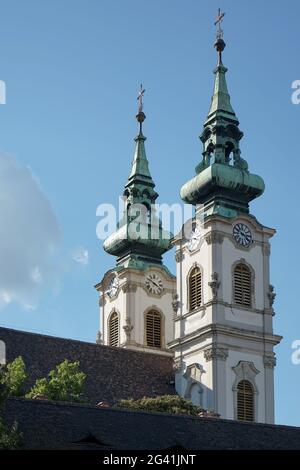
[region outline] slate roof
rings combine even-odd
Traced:
[[[8,363],[20,355],[24,359],[29,377],[26,387],[30,388],[37,378],[44,377],[58,364],[67,359],[71,361],[79,360],[80,368],[86,375],[86,398],[89,403],[96,404],[101,401],[108,401],[111,405],[123,398],[137,398],[175,393],[173,363],[172,357],[161,356],[156,354],[135,351],[99,345],[91,343],[36,334],[0,327],[0,339],[6,343],[6,355]]]
[[[250,449],[254,450],[263,449],[300,449],[300,428],[287,426],[249,423],[211,418],[206,418],[172,415],[161,413],[150,413],[108,408],[99,408],[89,405],[68,404],[55,402],[19,399],[8,399],[5,414],[6,420],[11,423],[16,419],[24,436],[25,449],[78,449],[109,450],[113,449],[124,450],[158,450],[169,449],[206,450],[233,449],[237,450]]]

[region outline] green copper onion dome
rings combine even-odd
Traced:
[[[181,198],[186,202],[195,205],[204,204],[204,216],[218,214],[227,217],[234,217],[241,213],[249,213],[249,202],[262,194],[264,190],[264,182],[261,177],[250,173],[247,162],[242,158],[239,143],[243,135],[239,128],[239,123],[231,104],[225,77],[227,69],[222,62],[222,53],[225,47],[222,37],[218,37],[214,45],[218,53],[218,65],[214,71],[215,77],[214,91],[209,112],[200,139],[203,145],[202,159],[195,169],[197,175],[182,186],[180,193]]]
[[[163,230],[161,221],[157,215],[154,205],[158,195],[155,189],[155,185],[150,173],[145,148],[145,142],[146,138],[143,134],[142,129],[142,124],[146,117],[142,110],[141,90],[140,104],[138,113],[136,117],[139,124],[139,133],[134,139],[136,143],[134,157],[130,174],[124,190],[124,211],[122,219],[118,223],[117,231],[110,235],[103,244],[104,250],[108,253],[118,257],[117,262],[118,266],[141,268],[145,267],[145,264],[162,264],[162,256],[170,247],[170,241],[173,236],[170,232]]]

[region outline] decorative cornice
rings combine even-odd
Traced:
[[[210,346],[204,350],[204,356],[207,362],[214,359],[217,359],[226,360],[228,356],[228,349],[215,346]]]
[[[214,230],[205,235],[205,240],[209,246],[210,245],[215,243],[219,243],[219,244],[223,243],[224,236],[223,233]]]
[[[253,388],[254,396],[254,421],[257,421],[258,411],[258,406],[257,406],[259,390],[256,383],[256,377],[260,372],[255,366],[253,362],[247,361],[239,361],[237,365],[231,368],[235,374],[235,379],[232,388],[234,399],[234,418],[238,420],[237,394],[238,396],[238,385],[242,380],[246,380],[250,382]]]
[[[261,314],[259,315],[267,314],[273,316],[275,315],[274,310],[270,308],[268,309],[260,309],[248,307],[237,304],[230,303],[220,299],[219,299],[214,300],[212,299],[207,302],[203,304],[195,310],[189,311],[183,314],[180,318],[183,319],[188,318],[188,317],[196,314],[203,310],[205,310],[211,306],[216,303],[223,306],[232,309],[230,310],[234,309],[248,312],[252,314]]]
[[[180,319],[185,319],[191,316],[195,316],[195,315],[200,313],[202,319],[205,315],[207,307],[211,306],[214,302],[212,300],[208,302],[204,304],[203,304],[195,309],[184,314],[179,317],[179,316],[175,319],[176,321]],[[179,300],[179,306],[181,304]]]
[[[128,275],[129,274],[138,275],[136,276],[144,277],[148,270],[149,271],[154,271],[158,273],[166,279],[166,280],[171,281],[176,280],[176,276],[172,274],[166,266],[162,264],[163,265],[153,264],[146,264],[146,263],[139,267],[126,266],[128,267],[119,267],[118,276],[120,280],[125,279],[127,279]]]
[[[271,248],[270,247],[270,242],[262,241],[255,239],[248,247],[244,247],[236,242],[232,234],[232,231],[227,231],[220,229],[212,228],[211,222],[221,222],[232,227],[233,222],[231,218],[227,220],[223,217],[220,217],[216,215],[212,215],[207,217],[205,221],[204,228],[207,229],[211,229],[211,231],[206,233],[203,238],[209,244],[211,244],[211,239],[213,236],[214,240],[217,233],[217,238],[220,238],[220,242],[222,243],[222,237],[227,239],[231,241],[236,247],[246,252],[259,245],[265,255],[270,255]],[[253,217],[251,217],[251,220],[247,217],[241,215],[235,220],[241,220],[248,224],[253,226],[253,229],[259,233],[269,237],[272,237],[274,234],[276,230],[264,227],[263,226],[263,230],[258,223],[253,221]],[[186,237],[182,237],[177,240],[173,239],[173,246],[178,245],[178,252],[181,245],[178,243],[182,240],[186,241]],[[188,249],[184,245],[181,249],[183,252]],[[198,251],[198,249],[191,253],[193,254]],[[212,240],[213,243],[219,243],[216,241]],[[212,232],[214,235],[211,236]]]
[[[234,385],[233,383],[233,390],[237,385],[238,381],[242,379],[246,379],[250,380],[253,384],[254,386],[255,382],[255,379],[256,375],[260,373],[260,372],[255,366],[253,362],[247,361],[239,361],[237,365],[233,367],[232,368],[236,375],[236,381]]]
[[[263,359],[264,365],[265,367],[270,368],[274,368],[276,365],[276,359],[275,355],[265,355]]]
[[[218,325],[212,323],[202,327],[190,333],[178,338],[176,338],[172,341],[168,343],[169,347],[173,349],[175,347],[179,345],[185,344],[191,341],[194,341],[199,338],[209,338],[215,334],[221,334],[226,336],[250,340],[251,341],[255,341],[264,339],[265,342],[270,344],[274,346],[280,343],[282,336],[271,334],[267,334],[263,335],[263,333],[258,331],[235,327],[222,325],[218,324]]]
[[[122,290],[125,294],[126,293],[136,292],[137,288],[137,284],[132,282],[126,282],[126,283],[122,285]]]

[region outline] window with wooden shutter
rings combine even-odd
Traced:
[[[117,312],[113,312],[110,316],[109,323],[109,345],[115,347],[119,346],[119,317]]]
[[[251,307],[252,283],[251,274],[249,267],[242,263],[240,263],[235,267],[234,272],[234,300],[236,304],[248,307]]]
[[[161,347],[162,342],[161,338],[162,334],[162,321],[160,313],[154,310],[152,310],[146,313],[146,342],[147,346],[154,347]]]
[[[199,267],[195,267],[191,272],[189,278],[189,310],[193,310],[201,306],[202,300],[202,278],[201,271]]]
[[[247,421],[254,421],[254,393],[252,384],[248,380],[243,380],[238,383],[237,389],[237,416],[238,420]]]

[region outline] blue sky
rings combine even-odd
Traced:
[[[227,79],[233,105],[245,135],[242,144],[242,156],[248,160],[251,171],[263,176],[266,184],[265,194],[252,204],[251,211],[263,224],[276,228],[278,232],[272,243],[272,281],[277,291],[275,331],[285,337],[277,349],[278,363],[276,370],[276,422],[300,425],[300,407],[298,401],[300,367],[291,363],[291,342],[300,338],[299,285],[299,154],[300,107],[291,103],[291,83],[300,78],[299,59],[300,55],[299,28],[300,3],[294,0],[263,2],[257,0],[235,1],[124,0],[26,0],[1,1],[0,60],[0,77],[7,85],[7,104],[0,106],[0,150],[5,165],[9,163],[11,179],[4,180],[13,194],[16,174],[22,183],[21,203],[14,207],[16,225],[9,228],[21,256],[43,257],[44,273],[32,272],[38,288],[22,284],[21,273],[15,299],[0,310],[0,325],[49,334],[94,341],[98,327],[97,295],[92,287],[114,263],[114,259],[104,253],[96,234],[96,207],[103,202],[116,204],[129,173],[134,148],[136,96],[141,81],[146,88],[145,111],[147,118],[144,129],[151,172],[162,202],[179,202],[179,187],[192,175],[200,157],[201,148],[198,137],[208,110],[213,86],[213,71],[216,61],[213,20],[219,5],[226,13],[224,24],[226,47],[223,61],[229,69]],[[174,270],[172,253],[165,257],[166,263]],[[74,254],[80,255],[81,263],[74,261]],[[45,218],[42,228],[35,221]],[[31,236],[38,242],[30,245]],[[53,256],[52,247],[58,250]]]

